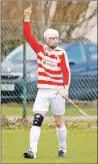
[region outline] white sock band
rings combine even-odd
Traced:
[[[66,126],[65,125],[61,128],[56,128],[56,132],[58,140],[58,142],[59,146],[58,144],[59,150],[63,149],[66,154],[67,143],[66,145],[67,132]]]
[[[38,142],[40,135],[41,127],[36,126],[32,126],[32,128],[30,130],[30,149],[33,153],[37,153],[37,148]]]

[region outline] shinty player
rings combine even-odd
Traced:
[[[25,158],[32,159],[36,159],[38,141],[40,136],[41,130],[41,126],[43,122],[44,118],[48,111],[50,105],[53,114],[56,126],[56,132],[58,140],[58,157],[64,157],[66,153],[67,146],[66,142],[67,134],[67,130],[63,120],[63,115],[65,111],[65,101],[68,97],[69,88],[70,84],[70,77],[71,77],[68,60],[66,52],[62,49],[57,46],[57,43],[59,38],[59,34],[57,30],[53,29],[49,29],[45,30],[44,35],[44,40],[46,43],[46,45],[42,45],[38,42],[37,41],[31,32],[30,25],[30,18],[32,11],[32,5],[29,5],[31,6],[24,10],[24,35],[26,39],[32,48],[36,53],[37,54],[38,68],[38,85],[37,83],[38,90],[35,102],[33,106],[34,117],[33,120],[32,126],[30,130],[30,146],[29,151],[28,151],[23,154]]]

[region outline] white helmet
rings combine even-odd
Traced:
[[[54,37],[59,38],[59,34],[57,30],[53,29],[48,29],[44,31],[44,39],[47,38]]]

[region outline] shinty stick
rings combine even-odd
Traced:
[[[73,104],[81,113],[87,117],[87,114],[75,104],[72,100],[68,98],[67,100]]]

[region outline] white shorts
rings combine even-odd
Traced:
[[[45,113],[45,115],[48,111],[50,105],[53,114],[56,115],[63,115],[65,111],[65,99],[58,93],[57,95],[57,90],[47,89],[39,89],[37,94],[35,102],[33,108],[33,112],[36,113],[43,113],[41,114]]]

